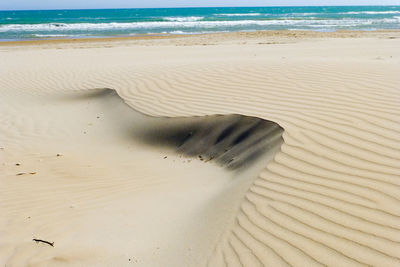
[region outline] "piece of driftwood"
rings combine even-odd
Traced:
[[[39,239],[34,239],[32,240],[38,243],[40,242],[43,243],[47,244],[53,247],[54,247],[54,242],[51,242]]]

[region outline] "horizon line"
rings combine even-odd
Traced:
[[[400,5],[385,4],[383,5],[357,5],[351,4],[353,5],[292,5],[282,6],[278,5],[264,6],[188,6],[166,7],[127,7],[93,8],[58,8],[54,9],[52,8],[46,9],[48,8],[42,9],[0,9],[0,11],[52,11],[73,10],[103,10],[126,9],[175,9],[198,8],[243,8],[247,7],[251,8],[266,7],[370,7],[377,6],[375,7],[384,6],[400,6]]]

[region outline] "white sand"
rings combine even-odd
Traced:
[[[8,266],[213,266],[357,266],[361,265],[400,266],[400,50],[400,32],[387,32],[374,35],[367,33],[348,38],[334,35],[309,36],[267,35],[260,34],[216,35],[157,40],[131,40],[0,46],[0,264]],[[283,147],[268,164],[268,155],[246,172],[229,172],[213,164],[181,157],[170,150],[141,144],[132,134],[141,127],[151,127],[114,95],[104,94],[92,88],[114,88],[134,109],[153,116],[186,116],[235,113],[259,117],[277,122],[285,129]],[[33,241],[33,237],[54,242],[54,247]]]

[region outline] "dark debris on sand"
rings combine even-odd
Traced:
[[[283,141],[282,137],[283,129],[276,123],[258,118],[239,115],[217,115],[192,118],[188,123],[184,124],[184,118],[181,119],[182,123],[170,124],[168,128],[151,132],[146,132],[145,138],[150,142],[165,144],[175,147],[178,153],[197,158],[203,162],[214,161],[221,165],[231,169],[236,169],[251,162],[265,151],[282,143]]]

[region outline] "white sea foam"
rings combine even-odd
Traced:
[[[198,21],[204,19],[204,17],[195,16],[192,16],[188,17],[164,17],[163,19],[168,21],[181,22],[187,22]]]
[[[187,33],[183,32],[185,31],[176,30],[178,31],[165,32],[163,33],[177,34],[191,34],[189,32]]]
[[[152,22],[143,22],[121,23],[111,22],[113,23],[75,23],[71,24],[61,23],[39,24],[10,24],[0,26],[0,32],[21,31],[31,32],[40,31],[53,31],[57,32],[72,31],[105,30],[153,29],[161,28],[162,29],[166,28],[179,30],[179,28],[203,28],[232,27],[255,26],[266,26],[270,25],[287,26],[310,26],[312,27],[328,25],[339,26],[359,26],[383,23],[399,23],[399,20],[395,18],[387,18],[385,19],[349,19],[315,20],[293,20],[289,19],[281,20],[248,20],[226,21],[174,21]]]
[[[289,15],[303,16],[316,15],[321,14],[319,13],[299,13],[295,12],[293,13],[289,13]]]
[[[260,13],[222,13],[218,14],[218,13],[213,15],[218,16],[226,16],[233,17],[250,16],[259,16],[262,14]]]
[[[201,31],[203,30],[195,31],[183,31],[178,30],[174,31],[164,31],[160,32],[154,31],[156,32],[149,32],[145,34],[151,35],[164,34],[182,35],[189,35],[202,34],[219,33],[230,32],[228,31]],[[136,33],[131,33],[127,35],[130,36],[136,36],[140,34]]]
[[[228,32],[230,31],[193,31],[189,32],[179,31],[180,30],[176,31],[165,32],[163,33],[171,34],[175,34],[180,35],[178,34],[191,35],[196,34],[215,33]]]
[[[176,30],[178,31],[176,31],[164,32],[168,34],[183,35],[191,35],[196,34],[207,33],[202,31],[194,32],[187,32]]]
[[[66,37],[71,35],[65,34],[34,34],[35,37]]]
[[[338,14],[369,14],[371,15],[376,14],[400,14],[400,11],[362,11],[354,12],[356,11],[353,11],[349,12],[343,12]]]

